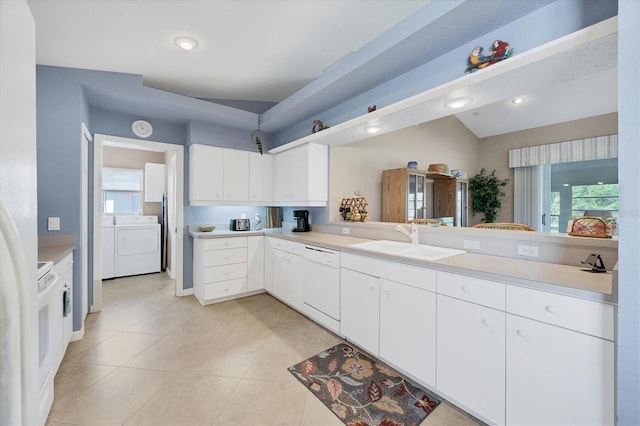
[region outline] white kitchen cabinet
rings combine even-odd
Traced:
[[[189,196],[191,205],[221,204],[219,202],[245,203],[249,201],[249,152],[245,151],[205,145],[194,144],[189,147]]]
[[[198,144],[189,145],[189,197],[191,205],[200,205],[223,200],[224,189],[223,184],[224,179],[223,168],[223,152],[224,148]]]
[[[251,152],[253,153],[249,153],[249,201],[254,202],[271,202],[273,199],[273,156],[268,154],[261,154]]]
[[[435,387],[436,375],[436,294],[428,291],[385,279],[380,279],[380,332],[379,351],[380,357],[414,376],[428,385]],[[411,349],[407,350],[409,345]]]
[[[437,301],[437,388],[453,401],[482,416],[493,424],[505,424],[505,312],[438,294]]]
[[[300,312],[304,311],[303,300],[303,287],[302,282],[304,273],[302,267],[302,258],[299,254],[287,253],[287,266],[286,289],[286,302]]]
[[[281,205],[310,206],[326,206],[328,195],[328,149],[327,145],[311,144],[307,144],[276,154],[274,160],[274,194],[275,202]]]
[[[229,237],[231,238],[194,239],[193,262],[193,287],[195,296],[201,304],[208,304],[226,300],[248,293],[248,237]]]
[[[377,357],[379,350],[379,299],[380,279],[374,276],[348,269],[341,268],[341,302],[340,319],[341,334],[361,347],[371,354]]]
[[[166,166],[163,164],[149,163],[145,163],[144,195],[144,202],[162,202],[162,198],[165,193],[165,181],[166,183],[165,172]]]
[[[510,424],[613,424],[615,420],[614,342],[615,314],[614,305],[509,285],[507,289],[506,306],[507,315],[506,336],[506,421]],[[536,409],[534,405],[545,409]]]
[[[515,315],[507,314],[506,335],[506,422],[510,424],[541,425],[606,425],[615,423],[614,342],[609,340]],[[555,301],[546,304],[549,308],[562,309]],[[579,302],[596,303],[589,301],[575,300]],[[558,295],[550,295],[552,300]]]
[[[248,271],[248,286],[247,290],[250,291],[260,290],[265,288],[265,261],[264,236],[249,236],[248,239],[247,255]]]
[[[223,183],[224,193],[223,197],[225,201],[249,201],[249,152],[245,151],[230,149],[223,149]]]
[[[284,250],[272,249],[271,253],[272,275],[272,286],[271,293],[280,300],[286,302],[287,276],[287,254]]]
[[[272,276],[271,293],[282,301],[288,304],[299,311],[303,311],[302,286],[303,273],[301,264],[302,260],[300,254],[303,245],[295,242],[273,239],[271,239],[271,266]]]

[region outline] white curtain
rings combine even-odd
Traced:
[[[545,212],[544,199],[545,195],[544,182],[544,166],[540,165],[539,166],[519,167],[514,168],[514,222],[528,225],[534,227],[537,231],[544,232],[544,226],[542,221],[542,217]]]

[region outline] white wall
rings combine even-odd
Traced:
[[[464,169],[471,175],[480,169],[477,160],[479,147],[478,140],[457,118],[451,116],[347,145],[331,147],[330,166],[330,211],[329,220],[339,220],[339,207],[342,199],[354,196],[354,191],[358,191],[367,199],[369,220],[378,222],[381,217],[381,196],[382,170],[405,167],[409,161],[417,161],[419,170],[426,170],[431,163],[447,163],[451,169]]]

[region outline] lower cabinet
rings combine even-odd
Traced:
[[[249,237],[239,237],[204,239],[194,238],[193,267],[193,273],[194,295],[202,305],[227,300],[232,297],[251,292],[257,292],[264,288],[264,245],[262,236],[253,236]]]
[[[271,239],[270,243],[270,266],[271,272],[270,287],[269,291],[276,297],[300,311],[303,311],[303,303],[302,282],[303,278],[302,263],[302,256],[299,254],[302,249],[303,245],[298,243],[288,241]]]
[[[428,291],[385,279],[380,279],[380,335],[379,356],[427,384],[435,388],[436,378],[436,294]]]
[[[341,306],[340,315],[341,321],[340,326],[342,336],[343,335],[371,354],[377,356],[379,352],[379,278],[359,272],[342,268],[341,273]]]
[[[604,425],[613,424],[615,419],[614,392],[614,342],[517,316],[507,313],[506,337],[506,424],[537,425]]]
[[[370,353],[377,356],[430,386],[435,386],[436,350],[436,294],[431,289],[435,290],[435,272],[427,269],[391,262],[382,261],[343,253],[341,273],[341,332],[345,337]]]
[[[248,239],[247,253],[248,273],[248,279],[247,288],[248,292],[265,289],[265,245],[263,236],[249,236]]]
[[[437,389],[445,394],[455,402],[497,424],[505,424],[505,313],[500,311],[438,294],[437,303]]]

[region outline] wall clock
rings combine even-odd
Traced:
[[[152,125],[148,122],[143,120],[137,120],[132,122],[131,127],[134,134],[139,137],[144,138],[151,136],[153,129]]]

